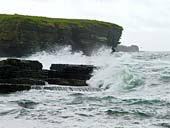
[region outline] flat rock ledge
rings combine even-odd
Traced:
[[[92,65],[83,65],[63,64],[52,64],[50,68],[50,70],[45,70],[44,71],[43,66],[40,62],[31,60],[10,59],[8,59],[0,61],[0,93],[7,93],[14,92],[18,91],[29,90],[34,86],[41,86],[46,85],[46,83],[54,85],[74,86],[75,87],[83,86],[87,86],[89,85],[85,82],[90,79],[92,75],[91,74],[96,67]]]
[[[30,90],[31,88],[31,86],[26,84],[14,84],[0,83],[0,93],[3,94],[14,92],[19,91]]]

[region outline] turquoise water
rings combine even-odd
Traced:
[[[90,87],[98,88],[102,91],[93,91],[82,89],[76,89],[72,91],[64,90],[65,89],[59,91],[54,89],[33,89],[30,91],[19,92],[11,94],[0,95],[0,128],[55,128],[88,128],[95,127],[102,128],[170,128],[170,56],[170,52],[150,52],[128,53],[120,53],[110,54],[108,50],[101,50],[89,58],[79,53],[71,54],[66,47],[57,53],[50,54],[44,53],[39,53],[25,59],[37,59],[44,64],[44,68],[49,68],[50,63],[58,63],[91,64],[98,66],[100,68],[93,72],[93,77],[87,82]]]

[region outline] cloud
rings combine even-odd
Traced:
[[[167,50],[170,49],[169,41],[170,42],[169,36],[170,30],[170,12],[169,14],[170,6],[170,0],[0,0],[1,4],[0,5],[0,13],[12,13],[12,14],[16,13],[30,15],[47,16],[49,17],[76,18],[95,19],[105,21],[113,22],[122,25],[124,28],[124,32],[122,38],[122,42],[126,44],[130,44],[132,43],[142,45],[143,49],[158,50],[164,49],[165,46],[161,45],[163,40]],[[150,47],[154,45],[156,47]]]

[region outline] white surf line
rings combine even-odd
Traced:
[[[49,86],[32,86],[32,89],[42,90],[40,89],[49,90],[64,91],[68,91],[68,92],[72,91],[76,91],[81,92],[79,91],[84,92],[99,92],[103,90],[99,88],[86,87],[82,87],[78,86],[80,87],[66,86],[62,86],[64,87],[60,86],[56,85],[56,86],[51,85]]]

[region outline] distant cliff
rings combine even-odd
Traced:
[[[15,15],[10,15],[0,14],[0,56],[21,56],[28,55],[34,53],[38,51],[47,50],[52,48],[57,45],[71,45],[74,52],[75,51],[82,51],[85,55],[90,55],[93,50],[102,46],[116,47],[119,42],[122,32],[123,28],[120,26],[115,24],[93,20],[73,19],[63,19],[51,18],[31,16]]]
[[[136,45],[126,46],[122,45],[118,45],[115,49],[116,52],[139,52],[139,47]]]

